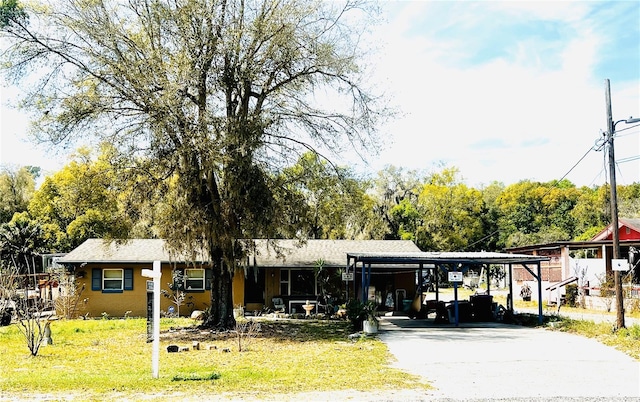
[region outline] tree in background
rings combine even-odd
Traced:
[[[418,199],[418,207],[423,220],[416,231],[416,243],[422,250],[439,251],[453,251],[468,250],[470,244],[483,237],[483,223],[482,216],[485,211],[483,197],[480,191],[470,188],[461,182],[458,170],[454,168],[446,168],[439,172],[431,175],[428,182],[423,186]]]
[[[296,230],[303,230],[304,237],[316,239],[357,239],[370,238],[374,235],[376,218],[370,207],[371,203],[370,197],[366,193],[367,182],[357,178],[347,168],[336,166],[312,152],[307,152],[301,156],[296,164],[283,170],[282,177],[285,187],[278,187],[278,192],[284,189],[300,196],[299,211],[291,211],[299,221]]]
[[[504,247],[509,247],[563,240],[570,240],[575,237],[575,229],[577,225],[574,217],[571,213],[576,205],[580,196],[580,191],[568,181],[543,183],[532,182],[527,180],[506,187],[502,194],[497,198],[496,203],[500,211],[499,225],[500,233],[500,244]]]
[[[500,212],[497,203],[497,199],[504,190],[505,186],[503,183],[495,181],[480,190],[482,195],[485,208],[485,212],[482,216],[483,228],[483,237],[470,245],[476,249],[491,251],[499,250],[498,241],[499,243],[499,231],[498,220],[500,216]]]
[[[45,231],[48,239],[49,251],[68,252],[89,238],[119,238],[127,235],[131,227],[130,221],[122,212],[117,200],[125,188],[124,183],[108,160],[112,149],[105,145],[100,156],[93,160],[91,153],[87,148],[82,148],[76,152],[71,161],[60,170],[52,175],[46,177],[43,183],[33,196],[28,208],[30,217],[40,223]]]
[[[340,3],[294,0],[275,2],[228,0],[205,0],[180,2],[147,0],[135,2],[94,2],[56,1],[53,7],[34,5],[2,14],[3,35],[9,45],[2,58],[9,73],[18,78],[42,78],[25,97],[26,106],[41,112],[35,133],[54,144],[89,135],[108,142],[134,162],[141,158],[155,166],[155,183],[171,180],[170,219],[165,219],[161,234],[175,252],[191,253],[200,248],[206,250],[215,268],[208,325],[233,328],[231,281],[235,265],[245,252],[243,239],[268,236],[278,228],[282,205],[276,204],[273,178],[283,162],[314,146],[337,152],[345,142],[365,151],[375,144],[374,129],[383,109],[364,84],[367,74],[360,62],[358,39],[366,25],[357,22],[370,16],[362,1],[353,0]]]
[[[619,216],[630,218],[640,218],[640,183],[634,183],[626,186],[619,186],[617,192],[619,204],[618,206]]]
[[[15,267],[19,275],[26,275],[25,278],[36,273],[37,265],[36,261],[40,259],[40,254],[46,251],[46,243],[43,229],[40,224],[30,219],[27,212],[15,213],[11,221],[0,225],[0,260],[4,264],[2,265]],[[34,286],[37,284],[32,282],[31,285]]]
[[[19,329],[23,335],[32,356],[36,356],[47,336],[49,321],[42,313],[50,308],[49,302],[42,300],[37,296],[32,294],[34,290],[38,289],[38,283],[36,275],[36,262],[45,249],[45,245],[42,228],[35,222],[31,221],[25,211],[14,215],[11,221],[0,225],[0,276],[4,278],[0,282],[0,296],[10,298],[15,304],[15,312]]]
[[[415,224],[414,220],[415,216],[412,210],[417,202],[418,197],[423,180],[418,171],[405,171],[404,169],[393,166],[387,166],[384,170],[378,172],[376,179],[373,180],[373,189],[369,192],[375,201],[374,212],[385,225],[386,229],[383,234],[383,239],[398,239],[403,238],[407,239],[411,238],[412,229]]]
[[[574,236],[573,240],[580,241],[588,241],[596,235],[605,227],[609,221],[610,211],[609,197],[610,193],[608,186],[605,185],[595,188],[582,187],[575,206],[570,213],[576,223]]]
[[[19,168],[4,167],[0,172],[0,223],[10,222],[15,212],[25,212],[35,190],[35,182],[40,174],[40,168],[29,166],[23,166]]]

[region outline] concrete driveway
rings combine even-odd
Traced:
[[[386,343],[390,351],[397,359],[395,366],[405,371],[425,377],[437,389],[424,395],[424,399],[514,399],[529,400],[533,399],[582,400],[640,400],[640,363],[625,354],[591,339],[561,332],[494,323],[462,324],[457,328],[452,325],[436,326],[429,320],[411,320],[406,317],[384,317],[380,323],[380,339]]]

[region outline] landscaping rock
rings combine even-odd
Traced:
[[[176,345],[171,345],[167,346],[167,352],[170,353],[175,353],[179,352],[179,347]]]

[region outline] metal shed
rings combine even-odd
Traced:
[[[347,254],[347,273],[351,272],[355,274],[360,263],[360,277],[362,288],[362,300],[366,300],[372,272],[376,265],[394,266],[412,266],[422,271],[426,266],[432,266],[444,272],[458,272],[462,273],[474,266],[486,266],[494,264],[508,265],[509,275],[509,293],[513,295],[512,267],[517,264],[525,268],[537,280],[538,307],[539,323],[543,321],[541,270],[540,265],[541,261],[549,261],[548,257],[531,255],[490,252],[351,252]],[[456,299],[456,325],[458,324],[457,307],[457,289],[454,284]],[[513,314],[513,303],[508,308]]]

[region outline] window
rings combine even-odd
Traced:
[[[103,276],[102,283],[103,281],[102,290],[123,290],[123,269],[104,269],[103,272]]]
[[[94,268],[92,271],[92,291],[101,291],[104,293],[120,293],[124,291],[133,290],[133,269],[127,268],[111,269],[113,268],[106,269]]]
[[[211,283],[213,275],[212,269],[194,268],[177,268],[172,272],[173,280],[172,289],[188,292],[202,292],[206,290],[211,290]]]
[[[280,272],[280,294],[283,295],[288,295],[289,293],[289,270],[285,269],[281,269]]]
[[[185,279],[184,277],[185,285],[185,290],[205,290],[205,274],[204,269],[185,269]]]
[[[281,269],[280,284],[281,295],[313,295],[317,294],[316,289],[316,282],[313,270],[295,269]]]

